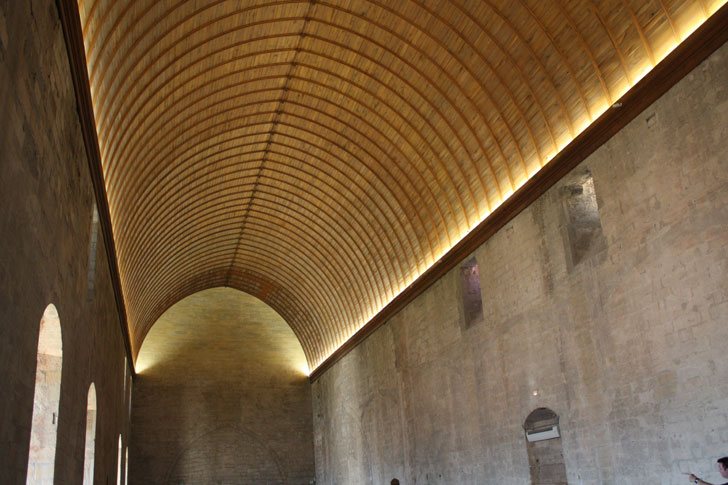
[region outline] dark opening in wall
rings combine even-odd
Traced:
[[[570,176],[567,183],[561,190],[563,212],[565,219],[565,229],[564,240],[569,271],[581,262],[602,251],[606,248],[606,240],[602,231],[602,227],[599,215],[597,199],[592,176],[588,170]]]
[[[462,296],[463,320],[465,328],[469,328],[483,320],[483,312],[481,291],[479,273],[477,261],[474,256],[461,265],[461,292]]]

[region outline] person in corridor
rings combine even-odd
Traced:
[[[717,460],[718,466],[718,470],[723,478],[728,478],[728,456]],[[706,481],[699,478],[695,475],[691,473],[688,473],[690,482],[701,485],[714,485],[711,483]],[[728,485],[728,482],[726,482],[721,485]]]

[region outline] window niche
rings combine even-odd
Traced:
[[[484,319],[478,264],[476,258],[472,257],[460,265],[460,284],[463,314],[463,324],[465,328],[469,328],[483,321]]]
[[[570,271],[582,262],[598,254],[605,255],[606,241],[602,228],[593,178],[590,171],[586,170],[569,176],[566,180],[566,185],[562,187],[560,191],[565,227],[563,234],[568,270]]]
[[[96,204],[94,201],[90,231],[89,253],[87,286],[87,297],[88,301],[92,301],[94,297],[95,283],[97,247],[98,238],[99,218]]]

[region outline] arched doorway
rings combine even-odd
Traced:
[[[524,425],[527,441],[527,448],[531,481],[532,485],[567,485],[567,479],[559,427],[559,416],[550,409],[541,407],[531,412],[525,421]]]

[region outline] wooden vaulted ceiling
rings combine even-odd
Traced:
[[[312,370],[491,213],[717,9],[726,0],[315,0],[162,1],[78,0],[96,128],[134,357],[151,326],[166,309],[189,294],[215,286],[230,286],[255,295],[275,309],[296,332]]]

